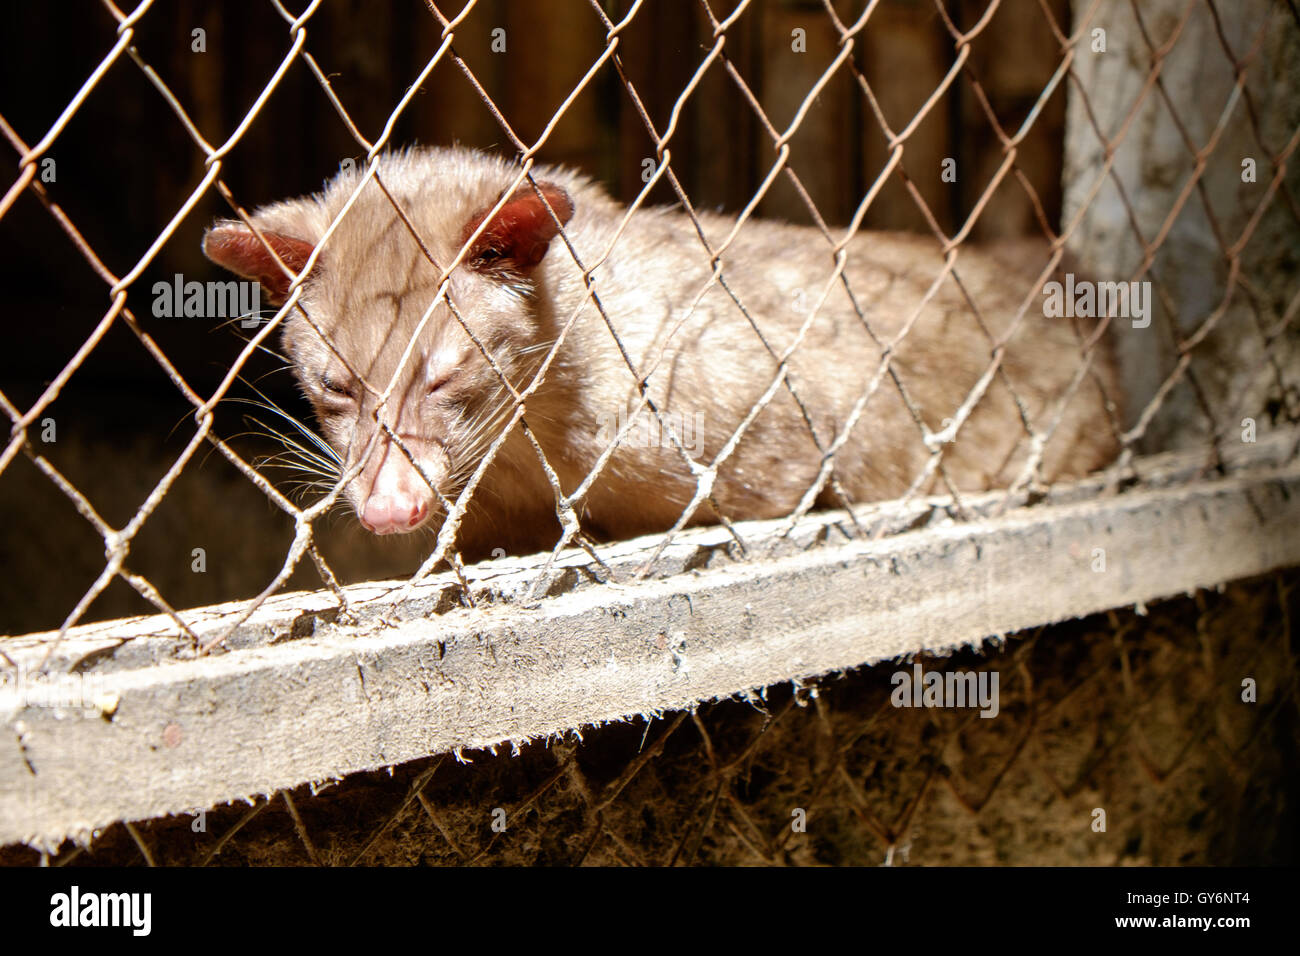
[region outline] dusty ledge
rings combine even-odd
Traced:
[[[939,651],[1113,607],[1137,604],[1300,563],[1300,463],[1294,459],[1295,430],[1230,450],[1230,476],[1201,481],[1205,452],[1161,456],[1136,463],[1140,487],[1119,494],[1106,477],[1054,488],[1045,501],[999,514],[1000,492],[968,499],[975,520],[957,523],[941,499],[855,509],[860,527],[894,534],[874,540],[851,536],[845,513],[812,514],[786,536],[781,520],[737,525],[748,551],[743,559],[725,529],[692,530],[667,548],[647,579],[630,583],[659,539],[651,538],[601,548],[605,570],[580,551],[564,555],[537,590],[542,600],[524,600],[546,561],[539,559],[489,561],[465,572],[477,607],[468,608],[454,575],[436,575],[401,598],[401,581],[347,587],[356,623],[339,624],[330,592],[282,594],[264,604],[219,653],[201,658],[165,616],[76,627],[58,643],[43,678],[34,676],[56,636],[44,633],[0,640],[17,670],[0,661],[0,842],[53,847],[68,835],[82,840],[111,823],[179,813],[444,752],[515,743],[634,715],[680,709],[707,700],[929,650]],[[241,606],[231,603],[184,614],[201,638],[223,631]],[[1105,550],[1105,570],[1097,570],[1097,549]]]

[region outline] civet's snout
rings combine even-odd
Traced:
[[[361,473],[351,484],[357,490],[351,495],[354,508],[361,524],[371,532],[381,535],[413,532],[423,526],[439,507],[436,495],[430,486],[430,481],[435,485],[446,476],[448,465],[447,457],[440,447],[412,436],[399,436],[404,447],[420,465],[420,471],[415,468],[405,452],[385,435],[378,441]]]

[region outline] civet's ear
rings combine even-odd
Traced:
[[[203,252],[210,260],[242,277],[258,281],[265,289],[271,302],[279,306],[286,299],[291,280],[255,233],[242,223],[235,221],[220,221],[207,231],[202,242]],[[262,235],[282,262],[295,273],[301,272],[314,248],[313,243],[285,234],[261,229]]]
[[[569,221],[574,211],[572,200],[564,189],[550,182],[538,183],[538,189],[555,214],[554,218],[532,186],[526,183],[519,187],[496,214],[468,252],[465,262],[471,269],[487,274],[526,273],[541,261],[559,230],[555,217],[564,225]],[[470,218],[462,232],[462,243],[468,240],[492,210],[493,203]]]

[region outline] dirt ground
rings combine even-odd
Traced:
[[[732,699],[657,718],[613,725],[526,747],[520,754],[475,752],[464,765],[445,755],[347,779],[314,794],[306,787],[253,804],[216,807],[199,817],[177,817],[112,826],[85,849],[66,844],[53,865],[458,865],[602,865],[1275,864],[1296,863],[1300,741],[1296,669],[1300,571],[1295,569],[1152,606],[1143,615],[1129,609],[1023,634],[945,659],[921,658],[925,670],[985,670],[999,674],[1000,709],[996,719],[981,719],[975,710],[893,707],[891,675],[911,665],[885,664],[828,677],[806,688],[776,687],[750,700]],[[0,865],[40,863],[31,849],[0,848]],[[1256,701],[1243,701],[1243,680],[1255,681]]]

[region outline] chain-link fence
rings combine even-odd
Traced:
[[[996,733],[895,710],[874,671],[808,693],[799,680],[873,660],[962,644],[959,574],[980,573],[1026,611],[970,625],[975,639],[1294,563],[1275,538],[1298,447],[1295,149],[1300,140],[1300,17],[1288,3],[989,2],[701,4],[678,16],[640,2],[562,6],[544,14],[473,1],[455,13],[431,2],[394,27],[427,45],[387,112],[357,123],[326,50],[365,75],[368,60],[335,36],[350,20],[320,1],[296,12],[272,0],[284,44],[248,108],[223,125],[214,90],[230,90],[230,57],[202,56],[242,27],[211,10],[171,21],[188,44],[185,74],[168,74],[140,40],[158,10],[105,4],[116,33],[56,118],[26,132],[0,114],[19,172],[0,205],[0,230],[45,206],[38,258],[73,252],[108,292],[109,305],[28,400],[0,393],[13,427],[0,466],[20,499],[56,491],[94,532],[95,575],[64,609],[14,611],[35,632],[0,645],[11,678],[53,673],[104,679],[78,706],[177,755],[205,737],[177,712],[140,717],[123,675],[225,658],[309,683],[307,658],[274,663],[276,646],[355,648],[359,708],[388,677],[436,688],[461,679],[453,643],[484,651],[478,675],[536,706],[534,723],[441,710],[451,724],[396,747],[375,739],[334,774],[214,768],[197,792],[212,802],[276,790],[298,839],[259,836],[247,859],[365,860],[487,860],[530,813],[546,821],[502,860],[861,862],[907,848],[912,814],[939,782],[976,821],[1012,766],[1071,807],[1092,790],[1114,799],[1108,753],[1122,739],[1159,785],[1188,757],[1152,757],[1146,721],[1187,729],[1199,766],[1282,773],[1258,735],[1295,731],[1288,579],[1251,591],[1253,642],[1234,650],[1205,607],[1128,656],[1129,616],[1105,642],[1024,639],[1007,658]],[[172,118],[200,167],[139,253],[118,247],[113,224],[61,200],[66,171],[96,162],[59,149],[123,73]],[[107,490],[102,447],[72,440],[83,406],[58,404],[106,353],[111,381],[126,342],[185,404],[175,450],[145,485]],[[467,771],[440,757],[404,772],[409,792],[378,829],[321,843],[347,799],[300,809],[307,781],[662,710],[668,723],[607,728],[595,746],[558,745],[474,777],[472,805],[450,798]],[[339,123],[361,155],[315,200],[259,210],[227,173],[291,85],[293,108]],[[611,644],[591,649],[638,688],[609,677],[595,710],[565,698],[567,653],[549,627],[615,629],[622,601],[649,608],[648,661],[680,678],[699,660],[694,627],[741,636],[806,630],[808,646],[709,646],[702,684],[670,686]],[[861,645],[830,635],[847,582],[824,546],[901,574],[891,534],[932,531],[901,565],[932,568],[947,601],[915,589],[907,642]],[[1194,571],[1115,554],[1114,522],[1213,520],[1234,494],[1254,513],[1259,541],[1210,549],[1191,529],[1163,543],[1207,553]],[[410,112],[463,115],[507,163],[464,152],[393,153]],[[1220,828],[1182,854],[1061,839],[1064,859],[1174,861],[1269,855]],[[422,528],[397,546],[414,564],[394,583],[355,584],[389,569],[352,560],[353,531],[328,526],[339,510],[376,532]],[[214,195],[227,209],[205,239],[208,254],[261,289],[167,277],[158,266],[178,243],[195,249]],[[1064,775],[1047,769],[1051,719],[1062,707],[1105,723],[1107,742]],[[64,801],[64,791],[12,831],[50,850],[111,823]],[[13,713],[15,793],[37,787],[48,739],[30,700]],[[209,348],[166,321],[189,316],[244,332],[230,355],[196,376]],[[71,558],[30,504],[20,547],[49,554],[25,596]],[[993,833],[971,857],[930,846],[927,859],[1053,860],[1048,836],[1033,852]],[[276,351],[312,405],[266,396],[258,362]],[[1134,685],[1204,670],[1206,686],[1167,708]],[[105,149],[158,172],[151,186],[168,195],[177,164],[128,141]],[[1259,682],[1265,716],[1241,730],[1226,712],[1244,677]],[[1004,553],[1042,564],[1044,579],[1009,584],[980,555]],[[950,542],[1022,522],[1066,543],[973,537],[970,564]],[[796,689],[687,714],[676,707],[794,679]],[[242,510],[250,494],[263,509],[219,548],[222,500]],[[418,819],[442,835],[411,857],[393,834]],[[617,177],[619,205],[549,157]],[[968,788],[963,763],[1006,750],[1005,770]],[[711,605],[781,620],[740,630],[709,615]],[[428,642],[416,677],[382,647]],[[261,801],[197,857],[212,859],[268,804]],[[840,820],[803,840],[790,809]],[[504,818],[481,846],[466,836],[477,814]],[[1066,672],[1109,674],[1121,659],[1124,681],[1065,680]],[[921,832],[942,832],[947,811],[931,803]],[[717,172],[732,134],[745,164]],[[211,290],[249,298],[216,315]],[[285,464],[307,474],[297,494],[279,479]],[[155,855],[138,826],[124,826],[145,860]],[[91,385],[88,403],[113,405],[113,389]],[[248,711],[255,693],[235,687],[229,707]],[[115,621],[140,601],[159,616]],[[257,584],[220,564],[265,569]],[[266,716],[273,738],[298,717]],[[220,674],[201,693],[222,697]]]

